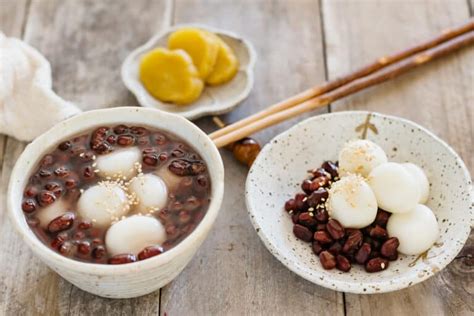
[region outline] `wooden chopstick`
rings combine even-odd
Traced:
[[[287,99],[277,103],[259,112],[209,134],[210,139],[216,139],[226,134],[244,127],[251,123],[278,112],[292,107],[318,96],[336,89],[359,78],[366,76],[406,58],[436,46],[442,43],[452,39],[458,36],[474,30],[474,19],[470,18],[468,22],[455,28],[445,30],[439,35],[427,41],[414,46],[391,55],[379,58],[374,62],[344,76],[315,87],[309,89]]]
[[[326,105],[334,101],[362,90],[379,84],[396,77],[426,63],[455,51],[474,42],[474,31],[470,31],[419,53],[399,61],[370,74],[366,76],[355,79],[350,82],[324,94],[312,98],[303,102],[253,121],[213,139],[217,147],[222,147],[252,134],[263,129],[291,118]]]

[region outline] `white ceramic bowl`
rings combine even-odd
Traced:
[[[302,122],[276,137],[264,147],[251,168],[246,185],[246,201],[251,220],[258,234],[272,254],[293,272],[314,283],[335,290],[356,293],[379,293],[402,289],[423,281],[442,269],[455,258],[469,236],[473,218],[472,201],[473,195],[470,175],[463,162],[455,152],[444,142],[423,127],[404,119],[375,113],[361,112],[340,112],[313,117]],[[440,237],[425,258],[421,258],[414,263],[416,256],[403,256],[394,262],[390,262],[390,267],[383,272],[367,274],[361,266],[356,265],[347,274],[336,270],[324,270],[320,264],[318,257],[313,254],[310,244],[296,239],[292,232],[293,225],[289,215],[283,210],[284,202],[301,190],[299,185],[307,175],[307,170],[318,167],[326,160],[337,160],[339,151],[345,142],[361,137],[365,129],[367,133],[367,138],[375,142],[383,148],[391,161],[402,162],[413,162],[419,165],[427,172],[431,185],[430,197],[427,205],[435,212],[440,228]],[[364,123],[370,114],[370,124]]]
[[[253,86],[254,80],[253,69],[256,61],[257,55],[251,43],[234,33],[214,28],[200,24],[181,24],[169,28],[161,32],[152,38],[145,44],[139,47],[128,56],[123,63],[121,73],[122,79],[125,85],[136,97],[141,106],[158,109],[180,115],[189,119],[195,119],[204,116],[214,114],[222,114],[230,111],[248,96]],[[143,55],[153,49],[159,47],[167,47],[168,36],[175,31],[184,27],[195,27],[215,33],[233,49],[240,63],[238,72],[234,78],[227,83],[216,86],[208,86],[206,85],[200,98],[191,104],[182,106],[162,102],[151,96],[144,87],[139,79],[139,67],[140,61]]]
[[[8,209],[12,222],[26,243],[37,256],[52,269],[69,281],[81,289],[100,296],[112,298],[126,298],[144,295],[160,288],[177,276],[191,259],[209,232],[216,218],[222,202],[224,190],[224,172],[223,165],[219,152],[209,137],[193,124],[182,117],[156,110],[133,107],[122,107],[112,109],[89,111],[62,122],[56,125],[27,146],[25,150],[19,158],[12,172],[7,198]],[[176,246],[168,251],[158,256],[131,264],[117,265],[91,264],[73,260],[65,257],[52,250],[38,239],[27,224],[21,208],[21,203],[23,191],[30,175],[43,155],[54,148],[59,143],[73,136],[99,126],[120,124],[118,123],[132,124],[152,127],[171,132],[191,144],[204,159],[208,167],[211,180],[211,202],[205,216],[193,232]]]

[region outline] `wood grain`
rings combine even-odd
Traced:
[[[232,156],[222,150],[226,172],[225,182],[226,192],[221,212],[213,229],[202,247],[183,273],[169,285],[162,289],[162,312],[172,315],[305,315],[317,313],[323,315],[343,315],[342,295],[307,282],[286,269],[267,251],[255,232],[248,218],[244,201],[244,183],[248,169],[239,165]],[[322,52],[318,1],[298,1],[298,6],[286,1],[186,1],[176,2],[174,23],[198,22],[234,31],[249,39],[255,46],[259,56],[255,72],[256,82],[250,97],[224,119],[230,121],[246,116],[266,106],[324,80],[324,68]],[[264,142],[279,132],[294,124],[294,120],[257,135]],[[208,119],[198,121],[201,127],[209,130],[213,127]]]
[[[462,157],[472,172],[474,165],[472,153],[474,141],[473,119],[474,83],[474,48],[468,48],[461,52],[414,72],[370,90],[333,104],[332,109],[337,111],[350,109],[363,110],[368,109],[384,113],[398,115],[415,121],[430,129],[453,146]],[[346,1],[324,1],[323,5],[325,37],[326,38],[328,75],[333,78],[376,57],[404,47],[450,26],[462,23],[470,16],[466,1],[436,1],[403,2],[371,1],[360,2]],[[474,312],[474,304],[472,299],[474,279],[472,267],[460,259],[450,264],[447,269],[425,282],[409,289],[392,293],[368,296],[346,294],[346,310],[349,315],[377,315],[381,314],[396,315],[421,315],[434,314],[455,315],[468,314]],[[472,237],[465,247],[472,249]]]
[[[120,68],[122,60],[132,49],[141,44],[170,21],[171,11],[171,1],[139,0],[132,5],[126,0],[114,1],[32,0],[25,31],[24,40],[40,50],[52,64],[54,90],[61,96],[78,104],[83,110],[124,105],[136,105],[135,100],[122,84],[120,77]],[[124,300],[107,300],[85,293],[62,279],[34,257],[10,226],[5,209],[4,199],[2,197],[0,231],[0,315],[28,315],[35,314],[50,315],[69,314],[73,315],[94,314],[108,315],[113,314],[159,314],[159,291],[147,296],[136,299]],[[4,197],[9,178],[9,172],[25,145],[10,138],[6,144],[1,181],[1,196]],[[9,14],[18,11],[19,18],[24,14],[18,10],[9,9]],[[11,25],[22,25],[21,21],[13,21]]]

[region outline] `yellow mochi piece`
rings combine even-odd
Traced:
[[[219,44],[216,39],[207,32],[196,28],[185,28],[178,30],[171,34],[168,39],[168,49],[181,49],[187,52],[191,57],[195,66],[197,67],[200,76],[203,80],[211,73],[216,62],[219,49]]]
[[[194,65],[190,56],[184,50],[169,50],[165,48],[156,48],[143,56],[140,63],[139,74],[140,79],[147,91],[154,97],[165,102],[171,102],[181,105],[188,104],[199,98],[204,86],[203,81],[200,79],[198,71]]]
[[[217,60],[213,70],[206,79],[206,83],[210,85],[217,85],[222,84],[231,80],[236,74],[238,70],[239,64],[238,60],[231,48],[221,39],[218,36],[214,35],[219,43],[219,50]]]

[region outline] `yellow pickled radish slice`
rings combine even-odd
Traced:
[[[139,70],[139,77],[146,90],[154,97],[165,102],[171,102],[184,105],[192,102],[199,98],[204,86],[203,81],[200,79],[198,71],[194,65],[190,56],[184,50],[169,50],[165,48],[157,48],[144,55],[141,60]]]
[[[210,85],[218,85],[227,82],[233,78],[236,74],[238,70],[239,64],[238,60],[231,48],[221,39],[218,36],[214,35],[219,43],[219,50],[217,60],[213,70],[206,79],[206,83]]]
[[[219,44],[216,39],[207,32],[196,28],[185,28],[178,30],[171,34],[168,39],[168,49],[182,49],[189,54],[198,70],[200,77],[204,80],[211,72],[216,62],[219,49]]]

